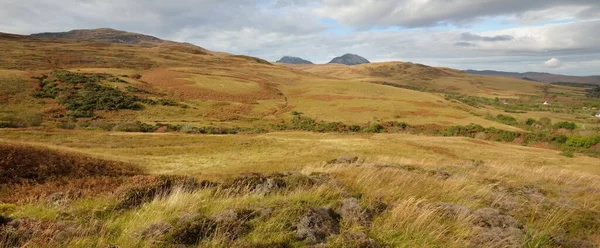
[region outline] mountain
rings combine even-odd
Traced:
[[[285,56],[278,60],[277,63],[294,64],[313,64],[311,61],[305,60],[301,58],[297,57],[287,56]]]
[[[151,44],[160,43],[164,41],[153,36],[146,35],[111,29],[109,28],[100,28],[98,29],[91,29],[73,30],[66,32],[49,32],[33,34],[30,37],[39,38],[51,38],[58,39],[81,40],[112,43],[131,44],[145,44],[143,43]]]
[[[360,56],[353,54],[349,54],[349,53],[342,56],[334,58],[333,60],[328,63],[332,64],[336,64],[353,65],[366,64],[371,62]]]
[[[524,79],[534,81],[549,83],[559,83],[557,82],[566,83],[589,84],[593,84],[600,85],[600,76],[575,76],[555,74],[535,72],[527,72],[523,73],[486,70],[481,71],[475,70],[465,70],[466,73],[477,75],[499,76]]]

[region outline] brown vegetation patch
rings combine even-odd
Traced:
[[[42,183],[62,179],[72,179],[102,176],[110,177],[127,176],[131,176],[142,172],[137,168],[131,164],[92,158],[74,153],[69,153],[57,151],[46,148],[27,145],[16,144],[0,143],[0,185],[6,184],[27,183]]]
[[[395,115],[404,116],[420,116],[424,117],[431,116],[438,116],[435,113],[427,109],[420,108],[416,110],[406,111],[395,111],[394,113]]]
[[[408,145],[421,149],[444,155],[450,158],[456,159],[460,158],[455,154],[449,149],[443,147],[435,146],[431,146],[418,144],[414,142],[407,142]]]
[[[378,110],[374,108],[364,107],[349,107],[347,108],[340,108],[337,110],[344,112],[358,113],[365,112],[372,112]]]
[[[159,176],[137,176],[130,179],[118,189],[118,201],[116,207],[118,209],[126,209],[139,206],[154,199],[154,198],[170,194],[174,189],[179,188],[185,191],[191,191],[199,188],[216,186],[214,183],[206,182],[198,182],[194,177],[180,176],[157,175]]]
[[[85,224],[65,221],[45,221],[27,218],[9,220],[5,223],[0,223],[0,247],[38,247],[30,244],[45,244],[41,247],[59,247],[63,246],[76,237],[80,237],[95,234],[101,229],[98,223],[93,221]]]
[[[446,114],[443,116],[448,118],[455,119],[463,119],[467,118],[466,116],[456,115]]]
[[[0,187],[0,202],[21,204],[25,204],[39,202],[44,200],[51,204],[59,205],[86,197],[94,197],[107,196],[112,194],[130,177],[95,177],[76,179],[62,179],[50,181],[40,184],[17,184],[5,185]]]
[[[411,103],[418,106],[423,107],[428,107],[443,108],[447,107],[447,106],[441,103],[437,103],[429,101],[408,101]]]
[[[213,109],[205,114],[210,117],[216,118],[223,121],[227,121],[239,119],[239,117],[250,114],[253,108],[253,105],[247,104],[237,104],[231,105],[221,106]]]
[[[389,99],[381,97],[360,97],[356,96],[340,95],[334,95],[325,94],[321,95],[312,95],[304,96],[304,98],[322,101],[346,100],[353,100],[357,99],[368,100],[389,100]]]
[[[494,144],[481,140],[477,139],[466,139],[466,141],[477,144],[492,146],[494,146]]]
[[[260,91],[240,94],[230,94],[214,90],[198,87],[194,85],[193,81],[185,80],[190,76],[187,74],[162,68],[146,71],[143,76],[144,80],[153,85],[166,89],[170,96],[178,99],[187,100],[208,100],[219,101],[236,102],[249,104],[253,104],[260,100],[278,99],[283,98],[282,93],[273,84],[266,81],[249,77],[240,77],[241,80],[259,84]]]

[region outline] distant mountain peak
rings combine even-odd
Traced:
[[[328,63],[333,64],[338,64],[351,65],[366,64],[371,62],[359,55],[347,53],[345,55],[338,57],[335,58]]]
[[[297,57],[289,56],[285,56],[280,59],[281,60],[276,61],[277,63],[296,64],[313,64],[311,61],[305,60],[301,58]]]

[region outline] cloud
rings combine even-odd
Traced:
[[[502,41],[508,41],[513,39],[514,37],[510,35],[499,35],[488,37],[490,36],[483,36],[474,34],[467,32],[461,34],[460,39],[466,41],[485,41],[489,42]]]
[[[593,11],[600,6],[600,2],[596,0],[530,0],[526,1],[518,0],[429,0],[425,1],[421,0],[323,0],[324,5],[319,9],[319,13],[336,19],[347,25],[363,26],[380,25],[411,27],[417,27],[443,25],[447,24],[460,25],[470,24],[484,18],[502,16],[512,16],[518,19],[524,16],[530,20],[540,19],[540,12],[552,9],[552,15],[559,15],[564,18],[597,18],[600,14]]]
[[[456,46],[463,47],[476,47],[476,45],[472,43],[466,42],[459,42],[455,43]]]
[[[544,66],[547,68],[557,68],[561,67],[562,64],[560,60],[556,58],[552,58],[550,59],[544,63]]]

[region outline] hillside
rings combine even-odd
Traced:
[[[541,82],[550,83],[568,83],[589,84],[593,84],[600,85],[600,76],[573,76],[556,74],[533,72],[527,72],[523,73],[509,72],[496,71],[488,70],[483,71],[469,70],[464,71],[470,74],[478,75],[499,76],[515,78],[530,80]]]
[[[152,46],[90,41],[74,41],[67,39],[18,37],[0,39],[0,46],[5,47],[0,53],[0,67],[4,69],[1,74],[3,85],[10,84],[4,91],[15,92],[3,100],[7,104],[2,114],[5,119],[14,114],[18,120],[30,119],[38,115],[47,123],[73,123],[73,116],[82,121],[101,118],[113,126],[121,122],[159,123],[181,125],[262,128],[290,120],[292,111],[304,113],[308,117],[324,121],[337,121],[351,124],[366,125],[374,119],[382,121],[401,121],[417,125],[433,123],[444,126],[473,123],[513,130],[514,128],[470,114],[469,106],[448,102],[443,96],[415,90],[363,83],[365,77],[382,76],[376,80],[386,80],[394,78],[362,67],[344,69],[358,72],[344,77],[335,78],[317,71],[304,72],[281,65],[273,65],[261,59],[245,56],[208,51],[184,43],[159,42]],[[73,105],[61,100],[66,96],[65,89],[76,89],[80,87],[68,82],[70,77],[94,78],[92,83],[103,87],[94,87],[94,92],[108,92],[121,99],[131,99],[128,104],[115,106],[98,103]],[[434,73],[452,74],[457,82],[467,74],[449,70]],[[340,65],[330,64],[313,68],[335,68]],[[88,90],[82,88],[75,93],[84,96]],[[22,126],[31,121],[21,121],[14,126]],[[110,38],[113,31],[109,31],[102,39]],[[405,102],[402,106],[393,105],[395,101]],[[49,95],[38,91],[57,91]],[[111,86],[119,91],[109,90],[103,86]],[[64,68],[74,74],[65,74]]]
[[[353,65],[365,64],[370,63],[368,60],[360,56],[353,54],[346,54],[339,57],[337,57],[333,59],[328,63],[331,64],[340,64],[352,66]]]

